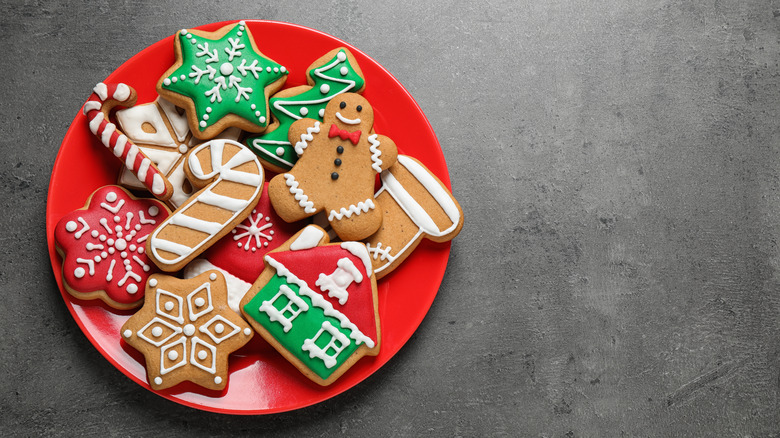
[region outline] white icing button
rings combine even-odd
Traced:
[[[209,279],[212,281],[215,281],[217,279],[217,275],[216,273],[212,273],[209,275]]]
[[[134,284],[130,284],[127,288],[127,292],[130,294],[134,294],[138,292],[138,286]]]
[[[86,273],[85,269],[81,267],[79,267],[74,270],[74,276],[77,278],[83,278]]]
[[[160,377],[156,377],[154,380],[155,384],[157,385],[161,385],[162,383],[162,378]]]
[[[325,109],[323,108],[324,109],[320,109],[318,115],[319,113],[320,118],[324,118],[325,113]]]
[[[169,301],[165,303],[164,307],[166,311],[172,311],[174,307],[174,303]]]
[[[320,92],[323,94],[327,94],[330,90],[330,88],[328,84],[323,84],[320,88]]]
[[[225,328],[223,324],[219,323],[217,323],[214,329],[217,334],[221,334],[223,333]]]
[[[279,68],[278,67],[274,67],[273,71],[276,73],[280,72],[279,71]]]
[[[243,331],[244,334],[248,336],[249,335],[251,334],[251,329],[249,328],[245,328]]]
[[[192,336],[195,332],[195,328],[193,324],[188,324],[184,326],[183,331],[186,336]]]
[[[233,73],[234,69],[233,65],[227,62],[224,62],[220,67],[220,73],[226,76],[227,76]]]
[[[168,352],[168,356],[169,360],[174,361],[178,359],[178,354],[176,351],[172,350]]]
[[[348,74],[348,70],[346,66],[342,67],[341,66],[340,73],[342,76],[346,76]]]
[[[154,337],[158,337],[162,335],[162,331],[163,332],[161,327],[154,327],[152,330],[152,334]]]
[[[186,80],[186,76],[183,74],[181,75],[180,76],[180,80]]]
[[[270,73],[272,70],[270,66],[268,66],[267,68],[266,66],[266,71]]]
[[[201,297],[198,297],[194,302],[197,307],[202,307],[205,303],[205,299]]]
[[[128,329],[123,332],[124,337],[129,338],[132,336],[132,331]]]
[[[148,211],[151,216],[156,216],[159,212],[159,208],[156,206],[150,206],[150,209],[149,207]]]
[[[201,121],[199,125],[202,127],[204,127],[208,124],[204,121]]]
[[[284,155],[285,149],[281,146],[276,149],[276,155],[281,157],[282,156]]]
[[[178,78],[174,76],[175,77],[173,77],[169,80],[173,83],[176,83],[178,80]]]
[[[284,73],[287,71],[286,67],[282,66],[281,68],[280,66],[280,71]]]
[[[198,355],[197,355],[200,360],[204,360],[208,357],[208,353],[204,350],[202,350],[198,352]]]
[[[79,226],[78,225],[76,222],[71,221],[66,224],[65,225],[65,230],[70,233],[74,232]]]
[[[222,378],[218,376],[217,375],[214,379],[214,382],[217,384],[221,384],[222,380]]]
[[[181,154],[185,154],[188,150],[188,147],[186,145],[182,144],[181,144],[178,149]]]
[[[306,116],[308,113],[308,108],[304,107],[302,107],[299,112],[301,116]]]
[[[106,201],[114,203],[117,199],[117,195],[116,192],[109,192],[106,196]]]
[[[171,84],[171,80],[167,78],[166,77],[163,81],[164,85],[168,86],[169,85]]]
[[[156,279],[153,278],[149,280],[148,283],[151,287],[156,287],[158,283]]]
[[[265,123],[266,121],[266,117],[263,116],[259,118],[260,123]]]
[[[346,54],[343,52],[339,52],[337,55],[337,59],[342,62],[346,60]]]
[[[100,233],[96,230],[94,230],[90,233],[93,238],[97,238],[99,234]]]
[[[257,104],[251,104],[250,108],[253,110],[255,110],[257,108],[256,105]]]
[[[127,243],[124,239],[120,238],[115,241],[115,245],[116,249],[120,251],[124,251],[127,247]]]
[[[207,113],[211,113],[212,112],[212,108],[211,107],[207,107],[206,110]]]
[[[210,116],[208,114],[204,114],[203,116],[203,120],[208,120]]]

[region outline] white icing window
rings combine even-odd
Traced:
[[[266,312],[271,322],[279,322],[283,327],[285,334],[292,328],[292,321],[302,312],[308,310],[308,305],[291,289],[287,285],[282,285],[276,295],[272,298],[263,302],[258,311]],[[286,297],[286,302],[281,308],[277,308],[276,304],[282,297]]]
[[[318,279],[315,283],[323,292],[327,292],[329,296],[337,299],[342,306],[347,302],[348,296],[347,288],[354,282],[360,283],[363,279],[362,274],[350,259],[346,257],[338,260],[336,269],[331,275],[320,274]]]
[[[337,364],[336,358],[350,343],[349,338],[338,330],[328,321],[324,321],[320,329],[314,337],[310,339],[306,339],[303,344],[302,350],[309,353],[310,358],[318,358],[322,360],[327,368],[331,368]],[[318,340],[324,336],[330,336],[330,339],[325,346],[321,348],[317,344]]]

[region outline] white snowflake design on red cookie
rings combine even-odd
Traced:
[[[169,211],[162,202],[152,199],[137,199],[119,186],[104,186],[93,193],[85,208],[73,211],[62,218],[55,229],[57,248],[63,259],[63,280],[68,291],[77,298],[84,299],[100,298],[112,307],[123,309],[137,307],[143,298],[143,289],[148,277],[157,270],[145,254],[145,242],[150,234],[161,221],[168,217]]]

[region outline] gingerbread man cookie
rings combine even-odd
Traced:
[[[297,221],[323,211],[327,214],[328,221],[336,234],[343,240],[360,240],[372,234],[381,226],[382,213],[374,197],[375,176],[395,163],[397,156],[396,145],[390,138],[373,133],[374,111],[367,100],[358,94],[346,93],[330,101],[326,107],[322,122],[307,118],[299,120],[291,125],[288,136],[300,158],[289,172],[277,175],[270,181],[269,190],[270,199],[279,216],[287,222]]]

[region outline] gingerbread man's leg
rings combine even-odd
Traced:
[[[347,207],[342,207],[338,210],[332,209],[327,209],[329,223],[332,227],[334,232],[344,241],[353,240],[361,240],[375,233],[381,226],[383,217],[382,211],[374,199],[367,199],[366,201]]]
[[[311,216],[320,210],[303,190],[293,174],[289,173],[284,173],[276,176],[269,181],[268,194],[273,207],[279,216],[288,223],[298,221]]]

